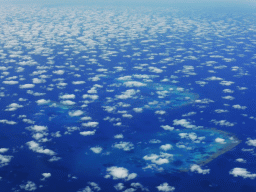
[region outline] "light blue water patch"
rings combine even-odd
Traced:
[[[134,108],[142,108],[152,110],[159,109],[163,109],[161,110],[179,107],[189,104],[193,103],[198,97],[198,95],[187,90],[183,88],[175,86],[169,82],[164,82],[158,83],[138,81],[128,80],[122,80],[116,79],[112,82],[118,86],[118,90],[116,91],[115,100],[116,102],[112,102],[113,106],[117,105],[117,102],[123,101],[129,104]],[[108,106],[109,102],[105,101],[103,105]]]
[[[49,101],[49,102],[42,105],[39,105],[35,106],[37,113],[35,113],[29,114],[29,115],[32,120],[36,120],[43,123],[42,124],[52,125],[50,124],[58,124],[58,126],[65,125],[69,126],[67,125],[73,126],[79,123],[80,116],[72,116],[72,117],[68,114],[71,112],[77,110],[77,107],[75,106],[65,105],[61,103],[53,101]]]
[[[139,176],[144,177],[152,176],[157,173],[167,172],[170,173],[180,171],[188,171],[193,164],[204,165],[208,163],[222,154],[228,151],[240,143],[240,141],[234,136],[228,133],[216,130],[217,129],[197,129],[193,130],[189,129],[179,129],[181,130],[165,131],[161,131],[155,134],[150,134],[146,133],[142,135],[134,134],[130,140],[125,139],[121,140],[114,140],[113,142],[105,141],[99,142],[97,146],[103,150],[99,153],[93,152],[92,148],[86,149],[84,150],[84,154],[79,156],[74,164],[75,165],[79,165],[79,172],[87,171],[91,170],[89,174],[94,174],[92,170],[100,170],[103,175],[107,167],[115,166],[128,168],[132,172],[137,173]]]

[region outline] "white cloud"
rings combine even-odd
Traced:
[[[17,122],[13,121],[5,120],[7,119],[2,119],[1,121],[0,119],[0,123],[3,123],[11,125],[17,124]]]
[[[68,113],[69,115],[69,116],[73,117],[77,116],[81,116],[84,112],[80,110],[75,110],[77,111],[72,111]]]
[[[8,69],[8,68],[4,66],[0,66],[0,70],[3,70],[4,71]]]
[[[30,124],[34,124],[36,122],[29,119],[22,119],[23,122]]]
[[[156,113],[154,114],[163,115],[167,112],[163,110],[158,110],[154,112]]]
[[[235,82],[229,81],[221,81],[220,84],[224,86],[229,86],[233,84]]]
[[[133,187],[137,189],[139,188],[143,191],[150,191],[148,189],[141,184],[137,182],[138,183],[131,183],[131,187]]]
[[[60,157],[52,156],[48,161],[50,162],[54,162],[59,160],[63,158]]]
[[[134,117],[130,114],[123,114],[122,117],[127,118],[131,118]]]
[[[247,161],[242,158],[238,158],[237,160],[236,158],[236,162],[242,163],[246,163]]]
[[[214,76],[206,78],[206,80],[214,81],[219,80],[224,80],[222,78]]]
[[[213,100],[205,98],[206,99],[199,100],[195,100],[195,103],[208,104],[215,101],[213,101]]]
[[[87,82],[83,81],[72,81],[72,84],[76,85],[85,84]]]
[[[83,99],[90,98],[90,99],[95,100],[99,98],[99,96],[97,95],[92,95],[84,94],[83,97]]]
[[[75,105],[77,103],[70,100],[64,100],[60,102],[64,105]]]
[[[205,137],[198,137],[197,134],[192,132],[193,133],[179,133],[179,135],[182,139],[185,138],[191,140],[196,143],[200,143],[201,140],[205,139]]]
[[[244,90],[249,89],[247,87],[243,87],[237,86],[237,89],[240,90]]]
[[[114,188],[118,191],[123,190],[125,188],[123,183],[119,183],[115,185]]]
[[[50,100],[40,99],[41,100],[37,100],[36,102],[38,105],[42,105],[47,104],[51,101]]]
[[[129,81],[122,83],[127,87],[140,87],[148,85],[147,84],[136,81]]]
[[[62,135],[61,136],[60,131],[58,131],[54,133],[51,133],[51,136],[54,137],[61,137]]]
[[[154,154],[147,155],[143,157],[144,160],[151,161],[151,162],[156,164],[158,165],[167,164],[171,161],[169,160],[172,160],[173,156],[172,154],[166,153],[161,152],[160,155]]]
[[[92,81],[99,81],[101,79],[97,76],[91,78],[87,78]]]
[[[20,188],[25,190],[28,191],[34,191],[38,188],[37,187],[35,183],[31,181],[27,181],[27,183],[22,185],[20,185]]]
[[[43,177],[46,178],[47,178],[51,177],[51,173],[42,173]]]
[[[124,142],[122,141],[118,143],[115,143],[112,147],[120,149],[123,149],[125,151],[129,151],[133,149],[134,149],[134,145],[130,142]]]
[[[137,175],[138,174],[134,173],[129,174],[129,172],[126,168],[113,166],[108,168],[107,169],[108,174],[104,177],[106,178],[110,178],[112,176],[114,180],[121,179],[123,179],[127,181],[133,179],[137,177]]]
[[[238,104],[236,105],[231,106],[236,109],[240,109],[244,110],[248,107],[244,106],[242,106]]]
[[[18,109],[18,108],[22,108],[23,106],[24,105],[20,105],[16,103],[13,103],[7,106],[8,108],[4,111],[14,111]]]
[[[235,177],[239,177],[238,176],[245,178],[243,179],[248,178],[252,179],[256,178],[256,174],[253,174],[248,171],[244,168],[235,168],[233,169],[229,172],[229,173]]]
[[[156,139],[152,139],[148,142],[150,143],[154,143],[153,144],[157,143],[161,143],[161,141]]]
[[[98,191],[102,190],[101,189],[97,183],[93,182],[88,182],[88,183],[94,190]]]
[[[0,148],[0,153],[4,153],[8,151],[10,149],[8,148]]]
[[[13,156],[3,155],[0,154],[0,168],[4,166],[8,165],[11,160]]]
[[[216,137],[215,142],[222,144],[226,144],[225,139],[221,138],[217,138]]]
[[[48,127],[46,126],[45,126],[36,125],[32,126],[25,128],[31,131],[40,132],[47,131],[48,129]]]
[[[44,138],[43,137],[48,135],[48,133],[42,132],[44,133],[40,133],[36,132],[38,133],[33,134],[32,137],[37,140],[42,139],[40,138]]]
[[[21,98],[19,98],[19,101],[27,101],[27,99]]]
[[[164,183],[163,183],[156,187],[158,190],[158,191],[165,192],[173,192],[175,189],[175,187],[169,186],[170,185],[166,182]]]
[[[58,97],[61,99],[75,99],[75,95],[73,94],[65,94],[63,95]]]
[[[200,174],[209,174],[210,173],[210,169],[203,169],[198,165],[194,164],[190,167],[190,171],[192,172],[196,172]]]
[[[212,122],[216,125],[225,126],[230,127],[235,125],[235,123],[232,123],[225,120],[220,120],[218,121],[214,119],[210,121]]]
[[[148,67],[151,72],[158,73],[162,73],[163,71],[163,70],[156,67]]]
[[[102,68],[100,68],[95,71],[101,72],[105,72],[109,70]]]
[[[256,138],[255,140],[248,138],[247,139],[246,144],[250,146],[252,146],[256,147]]]
[[[132,76],[123,76],[116,79],[122,81],[127,81],[131,80]]]
[[[185,119],[179,119],[181,120],[176,119],[172,121],[174,122],[173,125],[179,125],[186,128],[201,128],[201,126],[197,126],[193,125]]]
[[[195,112],[190,112],[186,114],[181,115],[183,116],[182,117],[192,116],[193,115],[198,114]]]
[[[143,108],[133,108],[133,110],[137,113],[141,113],[143,110]]]
[[[198,84],[203,87],[204,87],[204,85],[208,84],[208,82],[202,81],[196,81],[196,84]]]
[[[234,91],[230,89],[224,89],[223,92],[226,93],[233,93]]]
[[[5,81],[1,82],[4,84],[13,85],[20,83],[17,81],[16,81],[10,80],[12,81]]]
[[[174,127],[172,127],[168,125],[161,125],[161,129],[162,128],[165,130],[169,130],[170,131],[174,130]]]
[[[229,100],[234,100],[236,98],[232,96],[225,96],[221,98]]]
[[[82,116],[81,120],[85,121],[93,119],[91,117],[87,116],[83,117]]]
[[[18,86],[22,89],[26,89],[35,87],[35,85],[33,84],[26,84]]]
[[[40,153],[42,153],[48,155],[55,155],[55,152],[49,149],[43,149],[43,147],[42,147],[37,143],[34,141],[30,141],[26,143],[29,147],[29,149],[30,149],[35,152]]]
[[[57,71],[53,71],[53,73],[59,75],[63,75],[65,71],[63,70],[55,70]]]
[[[123,139],[124,138],[123,134],[118,134],[113,137],[116,139]]]
[[[97,122],[88,122],[86,123],[82,123],[82,126],[87,127],[97,127],[99,123]]]
[[[96,130],[92,131],[86,131],[80,132],[80,135],[86,136],[90,135],[94,135],[96,131]]]
[[[91,150],[95,153],[98,154],[102,152],[103,148],[98,146],[96,147],[91,147],[90,150]]]
[[[32,80],[34,84],[46,83],[45,82],[47,81],[45,79],[33,78]]]
[[[123,91],[121,95],[116,95],[116,98],[121,99],[125,99],[132,98],[136,93],[141,92],[139,90],[129,89],[130,90],[126,90],[124,93]]]
[[[220,109],[216,109],[215,112],[218,113],[223,113],[230,112],[228,110]]]
[[[165,151],[170,150],[174,147],[170,144],[164,144],[166,145],[162,145],[161,144],[160,149]]]

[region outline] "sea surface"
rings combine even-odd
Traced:
[[[255,51],[256,39],[255,11],[246,7],[192,8],[172,5],[166,6],[112,6],[63,5],[36,4],[31,5],[25,4],[4,4],[0,9],[0,76],[1,80],[0,93],[0,192],[16,191],[60,192],[121,191],[127,192],[140,191],[198,191],[208,191],[243,192],[256,191],[255,177],[256,179],[255,149],[256,145],[255,116],[256,55]]]

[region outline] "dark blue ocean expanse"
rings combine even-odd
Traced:
[[[256,140],[255,125],[255,41],[255,13],[248,8],[198,8],[194,10],[175,6],[151,7],[107,6],[46,6],[36,5],[30,6],[24,5],[5,5],[1,7],[0,54],[1,89],[0,94],[0,192],[37,191],[57,192],[122,191],[126,192],[141,191],[233,191],[256,191],[255,180],[256,176],[255,155]]]

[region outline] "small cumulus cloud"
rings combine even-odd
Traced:
[[[238,176],[245,178],[244,179],[248,178],[252,179],[256,178],[256,174],[253,174],[248,171],[244,168],[233,168],[229,173],[235,177],[239,177]]]
[[[36,125],[35,125],[25,128],[31,131],[40,132],[47,131],[48,129],[48,127],[46,126]]]
[[[39,99],[41,100],[37,100],[36,103],[39,105],[44,105],[49,103],[50,101],[51,100]]]
[[[30,149],[35,152],[44,154],[49,155],[55,155],[55,152],[49,149],[42,149],[44,148],[40,146],[37,142],[34,141],[30,141],[26,143],[28,145],[29,149]]]
[[[25,190],[28,191],[34,191],[38,188],[37,187],[35,183],[31,181],[27,181],[27,183],[20,185],[20,188]]]
[[[53,73],[59,75],[63,75],[65,71],[63,70],[55,70],[57,71],[53,71]]]
[[[61,99],[75,99],[75,95],[73,94],[65,94],[58,97]]]
[[[14,85],[20,83],[17,81],[10,80],[12,81],[4,81],[1,83],[9,85]]]
[[[169,130],[170,131],[174,130],[174,127],[172,127],[168,125],[161,125],[161,129],[162,128],[165,130]]]
[[[238,104],[231,106],[236,109],[239,109],[244,110],[248,107],[244,106],[242,106]]]
[[[166,145],[162,145],[161,144],[160,149],[165,151],[170,150],[174,147],[170,144],[164,144]]]
[[[80,110],[75,110],[77,111],[72,111],[68,113],[70,117],[71,116],[72,117],[81,116],[84,112]]]
[[[194,164],[190,167],[190,171],[192,172],[196,172],[200,174],[209,174],[210,173],[210,169],[203,169],[198,165]]]
[[[13,157],[14,156],[4,155],[0,154],[0,168],[4,166],[8,165]],[[6,152],[6,151],[7,150],[2,148],[2,152],[3,151],[2,153]]]
[[[80,135],[85,136],[94,135],[96,131],[96,130],[92,131],[86,131],[80,132]]]
[[[163,192],[173,192],[175,189],[175,187],[169,186],[170,185],[166,182],[164,183],[163,183],[156,187],[158,190],[158,191]]]
[[[248,138],[247,139],[246,144],[250,146],[252,146],[256,147],[256,139],[252,140],[254,139]]]
[[[124,138],[123,134],[118,134],[113,137],[116,139],[123,139]]]
[[[119,183],[115,185],[114,188],[118,191],[120,191],[124,189],[125,187],[123,183]]]
[[[99,123],[97,122],[88,122],[86,123],[82,123],[82,126],[87,127],[97,127]]]
[[[130,150],[134,149],[134,145],[130,142],[124,142],[122,141],[118,143],[115,143],[112,147],[119,149],[121,149],[125,151],[132,151]]]
[[[24,89],[26,89],[35,87],[35,85],[33,84],[23,84],[25,85],[20,85],[19,88]]]
[[[226,144],[225,139],[221,138],[217,138],[216,137],[215,142],[222,144]]]
[[[236,162],[242,163],[246,163],[247,161],[242,158],[238,158],[237,160],[236,158]]]
[[[131,180],[137,177],[137,175],[138,174],[134,173],[129,174],[129,172],[126,168],[122,167],[119,167],[113,166],[108,168],[107,169],[107,175],[105,175],[105,178],[109,178],[111,177],[115,180],[119,179],[123,179],[127,181]]]
[[[101,153],[103,149],[103,148],[98,146],[96,147],[91,147],[90,150],[97,154]]]

